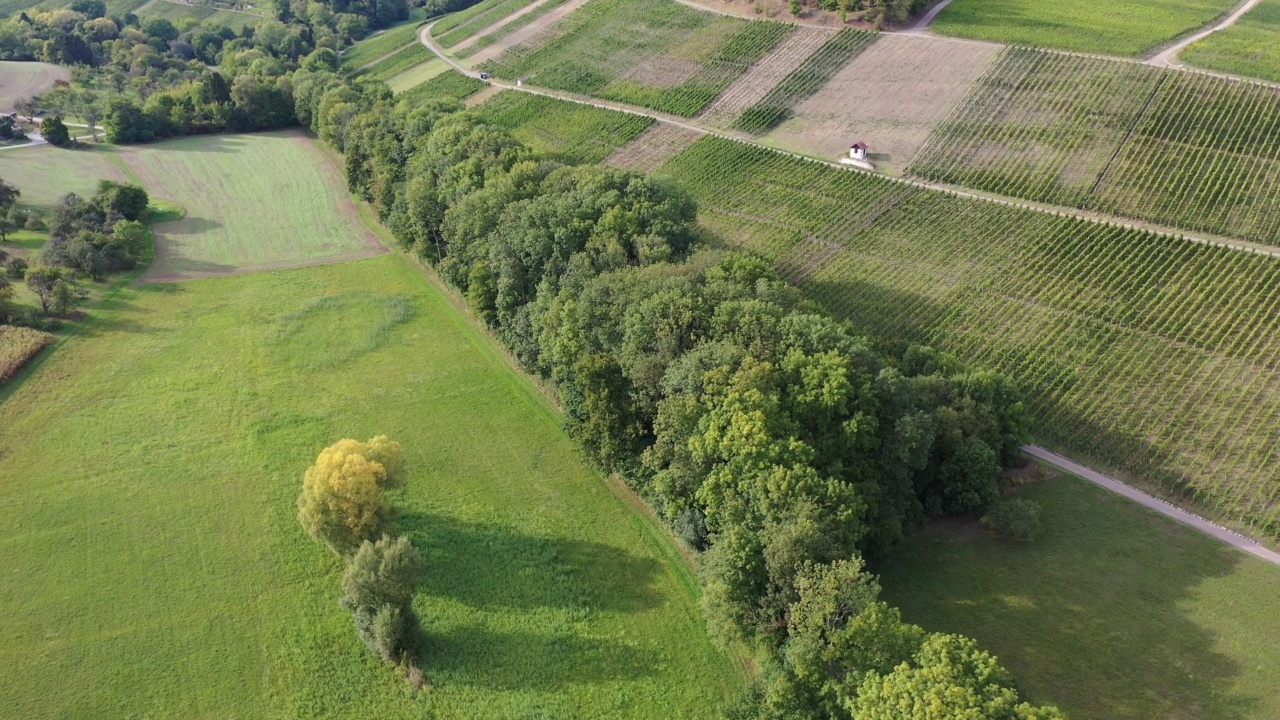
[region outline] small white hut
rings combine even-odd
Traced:
[[[864,142],[860,141],[850,146],[849,156],[851,160],[866,161],[867,159],[868,145]]]

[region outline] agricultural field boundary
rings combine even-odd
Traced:
[[[1191,44],[1216,32],[1234,25],[1239,19],[1261,2],[1261,0],[1247,0],[1238,6],[1225,18],[1202,29],[1164,49],[1159,51],[1145,62],[1159,67],[1168,67],[1178,69],[1185,67],[1174,62],[1181,51]]]
[[[505,83],[489,79],[488,83],[492,86],[635,115],[647,116],[657,121],[698,133],[763,148],[775,153],[849,172],[872,174],[895,183],[1052,215],[1075,217],[1087,222],[1143,231],[1186,242],[1267,256],[1280,259],[1280,250],[1190,235],[1142,223],[1135,223],[1072,209],[1035,204],[989,194],[975,193],[949,186],[911,179],[893,177],[763,145],[754,141],[709,129],[665,114],[607,101],[575,97],[568,93]],[[430,35],[431,25],[425,25],[418,36],[426,47],[458,71],[469,77],[479,78],[480,73],[463,66],[436,46]],[[1201,521],[1211,528],[1217,528],[1228,537],[1238,536],[1241,549],[1249,549],[1245,545],[1263,549],[1261,545],[1243,535],[1222,528],[1206,520]],[[1072,463],[1075,467],[1101,478],[1109,477],[1084,466]],[[1223,538],[1197,524],[1186,523],[1216,538]],[[1120,489],[1099,483],[1103,486],[1127,497]],[[1140,492],[1117,481],[1112,481],[1136,493]],[[1178,510],[1189,517],[1198,517],[1184,510]],[[1086,55],[1065,51],[1065,55]],[[1042,448],[1035,448],[1040,452],[1049,453]],[[1158,505],[1165,501],[1151,500]]]
[[[1069,459],[1039,446],[1025,444],[1023,451],[1034,457],[1124,497],[1211,537],[1273,564],[1280,565],[1280,553],[1270,550],[1245,535],[1220,525],[1106,475],[1074,462]]]
[[[370,68],[390,58],[408,48],[413,46],[413,40],[399,47],[356,68],[352,74],[357,74]]]
[[[1230,239],[1190,234],[1163,226],[1069,208],[1031,202],[988,193],[977,192],[951,185],[916,179],[895,177],[761,144],[746,136],[707,128],[682,118],[616,102],[576,96],[570,93],[542,88],[535,88],[525,84],[516,85],[490,78],[484,81],[494,87],[528,93],[619,112],[650,117],[657,121],[698,133],[758,146],[780,154],[832,167],[849,172],[872,174],[890,181],[965,198],[985,201],[1047,214],[1076,217],[1090,222],[1129,229],[1143,230],[1161,236],[1179,239],[1187,242],[1280,258],[1280,248],[1270,248]],[[420,42],[459,72],[469,77],[480,79],[480,72],[462,65],[437,46],[430,35],[434,23],[423,26],[419,34]],[[1103,56],[1064,52],[1061,54],[1110,59]]]

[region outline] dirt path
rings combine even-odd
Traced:
[[[1038,446],[1028,445],[1022,448],[1028,454],[1140,504],[1204,534],[1231,545],[1273,564],[1280,565],[1280,553],[1268,549],[1244,535],[1218,525],[1200,516],[1189,512],[1110,477],[1074,462]]]
[[[1145,62],[1154,66],[1181,68],[1182,66],[1174,62],[1178,54],[1189,45],[1217,31],[1234,25],[1241,17],[1258,4],[1262,0],[1246,0],[1228,16],[1220,22],[1203,29],[1163,50],[1159,51]]]
[[[478,30],[452,48],[452,52],[460,52],[474,45],[477,40],[497,30],[503,26],[535,10],[545,4],[548,0],[537,0],[537,1]]]
[[[943,0],[934,6],[911,26],[901,31],[902,33],[919,34],[925,33],[936,18],[953,0]]]

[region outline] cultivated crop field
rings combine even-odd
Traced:
[[[444,73],[450,69],[448,64],[438,58],[433,57],[425,62],[418,64],[389,77],[385,82],[394,94],[399,94],[407,91]]]
[[[20,62],[0,60],[0,113],[6,114],[14,110],[14,102],[20,99],[37,95],[53,87],[55,81],[60,80],[70,81],[70,73],[67,68],[42,62]]]
[[[341,61],[341,68],[346,71],[354,71],[417,41],[418,27],[424,12],[418,8],[412,8],[410,19],[360,41],[343,51]]]
[[[412,71],[424,65],[446,64],[420,43],[413,43],[374,63],[358,73],[362,77],[384,81],[388,81],[395,76]]]
[[[1268,244],[1280,243],[1280,116],[1280,91],[1267,86],[1134,64],[1026,50],[1008,50],[952,118],[940,126],[908,170],[920,177],[1030,199],[1147,220],[1186,230],[1236,237]]]
[[[767,144],[828,159],[843,155],[854,141],[868,142],[872,159],[878,169],[900,175],[934,129],[958,104],[999,53],[997,46],[907,35],[881,35],[874,43],[859,52],[852,62],[813,68],[812,79],[793,83],[794,91],[784,91],[785,82],[771,95],[777,98],[777,111],[744,114],[738,125],[746,130],[752,117],[768,120],[755,129],[766,130],[782,123],[762,140]]]
[[[686,117],[695,115],[792,31],[792,26],[779,23],[744,21],[697,11],[667,0],[593,0],[548,29],[480,67],[501,78],[526,78],[535,85],[618,101]]]
[[[811,28],[801,26],[795,29],[767,55],[736,80],[699,115],[699,121],[715,127],[727,128],[746,110],[755,106],[806,61],[825,46],[837,34],[830,31]]]
[[[1114,55],[1138,56],[1177,39],[1225,14],[1236,4],[1230,0],[1121,0],[1111,3],[1098,3],[1091,0],[956,0],[944,9],[929,28],[937,34],[991,41],[1013,45],[1056,48]]]
[[[134,12],[141,18],[157,17],[176,22],[185,18],[192,18],[204,25],[219,25],[229,27],[238,31],[242,28],[252,26],[263,20],[267,16],[256,13],[174,2],[167,0],[151,0]]]
[[[38,207],[52,207],[65,194],[73,192],[86,197],[92,195],[101,179],[123,182],[128,180],[122,164],[112,148],[90,145],[83,149],[74,150],[55,148],[48,145],[0,151],[0,177],[20,190],[19,204]]]
[[[453,47],[454,54],[460,58],[466,58],[524,28],[528,27],[550,13],[565,5],[570,0],[541,0],[523,7],[508,16],[504,17],[485,27],[478,29],[469,37]]]
[[[978,639],[1018,676],[1020,688],[1034,700],[1054,702],[1073,720],[1149,720],[1153,718],[1267,718],[1280,716],[1280,644],[1280,615],[1274,612],[1274,599],[1280,595],[1280,568],[1235,550],[1084,481],[1050,472],[1018,491],[1017,496],[1041,504],[1045,533],[1030,544],[995,537],[972,519],[941,522],[910,539],[883,563],[884,598],[902,609],[906,619],[939,631],[963,633]]]
[[[564,102],[545,97],[512,91],[504,91],[478,106],[479,111],[493,123],[507,129],[522,142],[540,153],[570,164],[598,163],[649,128],[654,122],[651,118],[611,111],[590,106]]]
[[[1254,77],[1280,83],[1280,0],[1264,0],[1233,25],[1213,33],[1183,49],[1178,56],[1178,60],[1194,66],[1249,77]]]
[[[0,705],[13,717],[310,717],[343,718],[499,717],[706,718],[744,683],[739,670],[712,647],[700,623],[695,580],[664,533],[613,494],[560,428],[558,416],[536,390],[508,365],[501,352],[413,267],[395,255],[376,259],[278,272],[126,288],[96,310],[89,325],[10,391],[0,408],[0,500],[12,514],[0,529],[7,575],[0,600]],[[388,433],[404,444],[411,478],[394,502],[404,510],[398,525],[427,558],[428,574],[414,601],[430,637],[423,665],[433,689],[417,695],[363,647],[338,601],[341,560],[316,547],[294,518],[301,475],[319,449],[341,437]]]
[[[708,138],[696,143],[662,168],[697,196],[703,221],[730,243],[767,256],[828,307],[878,337],[926,342],[984,368],[1006,373],[1027,395],[1038,437],[1080,459],[1101,463],[1150,488],[1186,495],[1212,511],[1272,537],[1280,537],[1280,460],[1274,452],[1280,437],[1280,264],[1273,258],[915,188],[867,174],[845,171],[727,140]]]
[[[48,333],[24,327],[13,327],[6,325],[0,325],[0,382],[10,379],[32,358],[54,340],[54,336]]]
[[[442,47],[451,48],[484,29],[533,3],[536,0],[485,0],[463,10],[450,14],[433,25],[432,35]]]
[[[299,133],[288,131],[247,135],[194,137],[122,149],[118,151],[151,195],[181,205],[187,214],[182,219],[157,225],[157,255],[143,280],[156,281],[245,272],[362,257],[386,251],[373,235],[363,227],[338,174],[316,146]]]
[[[414,87],[403,94],[401,101],[415,102],[433,98],[450,98],[460,100],[468,98],[490,86],[486,83],[478,79],[466,76],[452,69],[446,69],[445,71],[425,82]]]
[[[606,164],[622,168],[655,173],[673,157],[683,151],[703,136],[701,133],[668,123],[655,123],[650,128],[627,144],[618,148],[605,160]]]

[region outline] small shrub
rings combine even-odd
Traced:
[[[24,259],[15,257],[9,260],[5,267],[7,276],[12,279],[18,280],[22,280],[25,276],[28,264]]]
[[[1042,532],[1039,504],[1034,501],[1016,498],[995,502],[981,520],[982,524],[1000,535],[1022,541],[1031,541]]]

